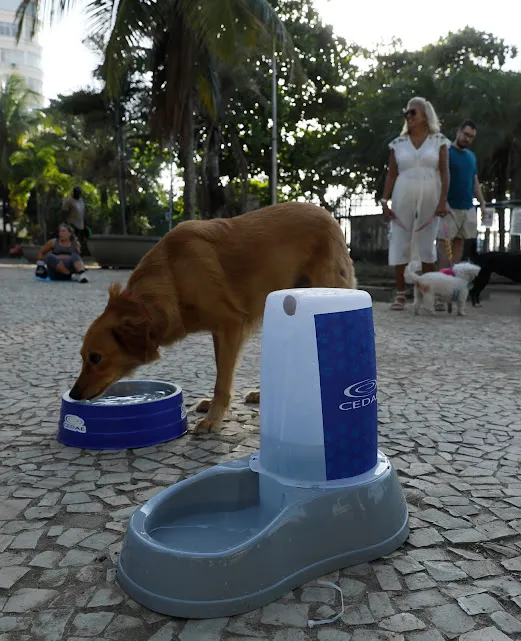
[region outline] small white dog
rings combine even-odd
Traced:
[[[469,286],[479,273],[481,267],[468,262],[463,262],[455,265],[450,269],[434,272],[419,274],[422,265],[418,262],[414,261],[407,265],[405,272],[405,279],[407,283],[414,284],[414,314],[418,314],[422,306],[434,316],[436,297],[440,302],[448,303],[448,311],[452,314],[452,303],[456,302],[458,315],[465,316],[465,306],[469,291]]]

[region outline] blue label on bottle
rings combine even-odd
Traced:
[[[376,359],[372,308],[358,310],[315,315],[315,321],[321,394],[326,474],[327,480],[348,478],[367,472],[375,466],[377,461],[377,386]]]

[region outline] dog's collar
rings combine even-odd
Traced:
[[[152,318],[147,308],[141,299],[127,288],[121,292],[127,299],[137,303],[140,307],[144,315],[150,323],[152,322]]]
[[[440,274],[441,273],[454,277],[455,277],[455,274],[452,268],[448,267],[450,268],[445,268],[440,270]]]

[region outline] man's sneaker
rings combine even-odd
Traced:
[[[87,278],[82,273],[78,274],[72,274],[71,276],[71,280],[73,280],[75,282],[83,283],[87,283],[89,282]]]

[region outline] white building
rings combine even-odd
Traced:
[[[17,33],[16,12],[21,0],[0,0],[0,83],[4,84],[7,77],[13,73],[23,77],[28,88],[36,92],[39,96],[36,101],[38,106],[43,106],[43,74],[41,56],[41,48],[39,44],[37,34],[32,40],[30,35],[31,23],[27,16],[19,43],[16,40]]]

